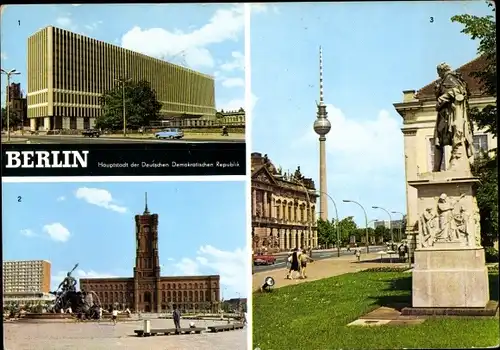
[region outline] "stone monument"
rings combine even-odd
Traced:
[[[435,87],[437,116],[434,133],[435,165],[432,172],[420,174],[417,180],[408,183],[418,191],[419,231],[414,259],[415,263],[412,276],[412,308],[485,308],[489,301],[488,271],[485,262],[485,253],[481,246],[479,214],[475,193],[479,180],[472,175],[471,164],[473,160],[472,125],[467,113],[468,88],[465,82],[459,74],[452,71],[449,65],[442,63],[437,68],[439,78]],[[445,170],[440,167],[442,163],[446,164]]]

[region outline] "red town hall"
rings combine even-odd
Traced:
[[[182,311],[203,311],[218,312],[220,300],[220,275],[164,277],[160,275],[160,268],[158,246],[158,228],[159,218],[158,214],[151,214],[147,208],[147,194],[144,214],[135,216],[136,234],[136,259],[132,278],[90,278],[80,279],[80,289],[87,292],[92,291],[96,293],[102,306],[107,309],[116,306],[120,309],[129,309],[138,312],[160,312],[171,311],[176,306]]]

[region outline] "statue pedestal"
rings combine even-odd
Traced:
[[[419,223],[419,233],[417,241],[417,248],[414,253],[415,265],[412,275],[412,308],[484,308],[489,302],[489,289],[488,272],[485,262],[485,253],[480,244],[480,235],[479,212],[475,195],[475,187],[480,180],[469,175],[455,172],[441,172],[434,173],[422,174],[417,181],[410,181],[409,185],[417,189],[418,197],[418,213],[421,218],[426,214],[434,219],[428,220],[421,219]],[[440,198],[452,209],[443,213],[439,206]],[[456,219],[463,217],[463,221]]]

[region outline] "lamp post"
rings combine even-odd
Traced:
[[[10,77],[13,75],[17,75],[22,74],[15,69],[12,69],[8,71],[1,68],[1,73],[5,74],[7,76],[7,80],[6,101],[7,99],[6,108],[6,115],[7,121],[6,119],[7,133],[7,140],[9,143],[11,139],[10,134]]]
[[[395,243],[394,242],[394,240],[392,228],[392,217],[390,212],[384,208],[377,206],[372,206],[373,209],[379,209],[384,211],[388,214],[389,218],[389,228],[391,236],[391,244]]]
[[[365,222],[366,240],[366,248],[368,254],[369,252],[369,241],[368,224],[368,220],[366,211],[363,206],[359,203],[353,200],[343,200],[343,202],[348,203],[353,203],[358,205],[363,210],[365,218]]]
[[[122,89],[122,101],[123,125],[123,136],[126,137],[126,109],[125,90],[126,82],[127,84],[130,80],[131,79],[122,78],[120,79],[113,79],[121,85]]]
[[[301,181],[296,181],[295,183],[299,184],[304,190],[307,200],[307,215],[308,221],[309,241],[312,241],[312,216],[310,204],[311,204],[310,200],[309,191]],[[307,244],[311,247],[311,251],[312,251],[313,245],[315,243],[309,243],[311,244]]]
[[[399,239],[401,242],[402,238],[402,228],[404,220],[404,216],[406,216],[402,213],[397,211],[391,211],[392,214],[400,214],[402,218],[400,227],[399,228]]]
[[[337,245],[337,254],[339,258],[340,256],[340,240],[339,225],[339,221],[338,212],[335,200],[327,193],[325,193],[319,190],[316,190],[317,193],[326,195],[332,202],[334,206],[336,218],[336,223],[335,228],[336,226]]]

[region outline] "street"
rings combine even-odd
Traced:
[[[272,265],[268,265],[254,266],[252,270],[256,273],[265,271],[269,271],[279,269],[284,269],[287,257],[287,254],[281,254],[276,256],[276,263]],[[335,249],[333,250],[321,250],[313,251],[312,255],[312,259],[316,260],[320,260],[337,257],[337,250]],[[369,249],[370,253],[384,251],[388,249],[385,245],[383,246],[370,246]],[[349,251],[345,248],[341,248],[340,254],[341,256],[350,255],[354,255],[354,250]],[[366,247],[360,247],[362,253],[366,253]]]
[[[85,137],[81,136],[63,135],[11,135],[11,139],[10,143],[16,144],[25,144],[28,140],[30,143],[41,144],[99,144],[110,143],[114,144],[121,143],[217,143],[222,142],[237,143],[244,142],[246,141],[243,139],[210,138],[211,136],[191,138],[188,135],[186,138],[179,140],[162,140],[146,138],[136,138],[110,137],[102,136],[98,138]],[[7,143],[7,136],[2,133],[2,143]]]

